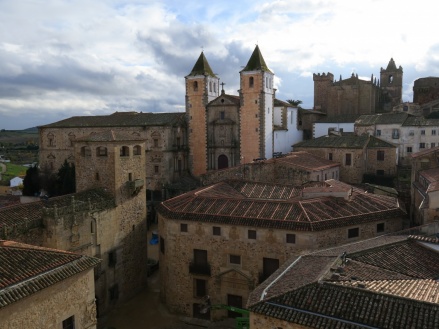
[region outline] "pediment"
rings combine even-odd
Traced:
[[[208,107],[211,106],[228,106],[232,105],[239,106],[240,102],[239,98],[237,96],[233,96],[227,95],[224,94],[219,96],[215,99],[211,101],[208,105]]]
[[[245,273],[245,272],[237,268],[220,268],[221,272],[216,275],[216,277],[222,279],[222,280],[227,279],[235,281],[236,280],[243,280],[249,282],[253,282],[253,278],[251,277],[249,273]]]

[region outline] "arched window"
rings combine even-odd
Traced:
[[[48,146],[55,146],[54,134],[53,133],[49,133],[47,136],[48,142]]]
[[[102,147],[97,147],[96,152],[96,156],[101,157],[106,157],[107,155],[107,149],[108,148],[100,146]]]
[[[212,82],[209,82],[209,92],[212,92]]]
[[[141,155],[141,147],[140,145],[136,145],[135,147],[134,145],[133,151],[133,155]]]
[[[254,77],[250,77],[249,80],[249,87],[252,88],[254,87]]]
[[[86,146],[83,146],[81,149],[81,156],[86,157],[90,157],[91,155],[91,151],[90,147]]]
[[[198,83],[199,82],[195,81],[193,83],[193,89],[194,91],[198,91]]]
[[[394,83],[393,82],[393,75],[389,75],[388,82],[390,84]]]
[[[127,146],[122,146],[120,149],[120,156],[123,157],[128,157],[129,155],[129,147]]]
[[[72,132],[71,131],[68,135],[69,142],[69,146],[72,147],[74,146],[75,134]]]

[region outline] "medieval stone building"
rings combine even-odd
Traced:
[[[439,77],[423,77],[425,78],[420,78],[414,81],[413,92],[413,102],[422,105],[429,102],[439,99]]]
[[[239,180],[225,181],[189,192],[164,202],[159,206],[160,268],[161,298],[171,311],[189,316],[216,319],[226,316],[226,311],[217,310],[213,313],[201,313],[199,305],[207,294],[215,304],[226,304],[237,307],[244,307],[251,291],[275,271],[291,257],[307,251],[320,249],[373,237],[402,229],[405,214],[396,198],[372,194],[335,180],[298,187],[261,183]]]
[[[146,285],[147,277],[146,201],[145,182],[145,140],[133,134],[110,130],[74,139],[72,152],[74,156],[76,167],[76,183],[77,193],[23,204],[0,208],[0,238],[22,242],[34,245],[69,251],[101,259],[94,272],[96,305],[100,317],[115,307],[118,303],[131,297]]]
[[[313,74],[314,86],[314,110],[323,112],[330,116],[342,115],[347,114],[351,115],[356,114],[369,114],[377,112],[390,112],[394,106],[399,105],[402,101],[402,93],[403,71],[401,66],[397,68],[392,57],[385,69],[381,68],[379,81],[372,75],[369,81],[360,79],[356,73],[347,79],[342,79],[341,75],[339,81],[335,81],[333,73]]]

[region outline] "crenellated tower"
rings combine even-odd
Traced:
[[[329,72],[327,74],[323,73],[313,74],[314,88],[314,110],[321,111],[325,113],[328,113],[329,100],[330,90],[333,84],[334,80],[334,75]]]
[[[274,75],[269,69],[265,62],[258,46],[256,46],[246,66],[240,73],[240,99],[241,103],[240,114],[240,137],[241,163],[247,163],[256,158],[272,158],[273,150],[273,136],[272,132],[273,126],[273,113],[275,89],[273,87],[273,81]]]
[[[202,52],[189,75],[185,76],[186,84],[186,113],[188,125],[189,159],[189,167],[193,176],[198,176],[205,173],[207,169],[207,139],[206,116],[206,107],[209,102],[219,96],[219,78],[213,72],[203,52]]]

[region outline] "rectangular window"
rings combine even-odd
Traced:
[[[115,284],[109,288],[109,296],[110,300],[114,300],[118,299],[119,293],[118,288],[118,284]]]
[[[333,159],[333,153],[328,153],[328,159],[332,161]]]
[[[394,139],[398,139],[399,137],[399,130],[397,129],[393,129],[392,132],[392,138]]]
[[[422,149],[426,148],[425,147],[425,143],[420,143],[420,144],[419,148]]]
[[[262,282],[264,281],[279,268],[279,259],[267,258],[263,258],[263,270],[261,278],[260,277],[260,282]]]
[[[117,255],[116,250],[115,250],[108,252],[108,266],[111,267],[115,267],[117,262]]]
[[[75,327],[74,315],[62,321],[62,329],[74,329]]]
[[[183,232],[188,232],[188,224],[184,223],[181,223],[180,226],[180,231]]]
[[[384,232],[385,228],[385,224],[383,223],[378,223],[377,226],[376,231],[377,229],[377,233],[379,233]]]
[[[214,226],[213,229],[213,235],[218,236],[222,235],[221,234],[221,227],[218,227]]]
[[[421,130],[421,135],[425,135],[425,130]]]
[[[353,229],[349,229],[348,232],[348,238],[354,238],[359,236],[359,228],[351,228]]]
[[[435,143],[431,143],[431,146],[429,147],[434,148],[436,146]]]
[[[412,153],[412,147],[407,147],[407,149],[406,147],[407,153]]]
[[[159,173],[159,166],[157,165],[154,166],[154,171],[156,174]]]
[[[377,152],[377,160],[380,161],[384,161],[384,151],[380,150],[378,151]]]
[[[207,250],[195,249],[193,250],[194,258],[194,263],[198,265],[204,265],[208,264],[207,255]]]
[[[205,297],[207,294],[207,284],[206,280],[200,279],[194,279],[194,293],[195,297]]]
[[[240,265],[241,263],[241,256],[239,255],[229,255],[229,263],[235,265]]]
[[[158,139],[154,139],[153,142],[154,142],[154,146],[155,148],[159,147],[158,143]]]
[[[180,147],[181,141],[180,137],[177,137],[176,139],[176,143],[177,147]]]
[[[436,130],[433,129],[431,132],[432,135],[436,135]]]
[[[345,165],[347,166],[351,166],[352,162],[352,155],[349,153],[345,155]]]
[[[163,254],[165,254],[165,241],[163,237],[160,237],[160,252]]]
[[[286,234],[286,242],[288,243],[295,244],[296,242],[296,235],[294,234]]]
[[[256,239],[256,230],[248,230],[248,239]]]
[[[220,114],[220,119],[223,120],[225,119],[225,111],[221,111]]]
[[[376,130],[376,136],[381,136],[381,130]]]

